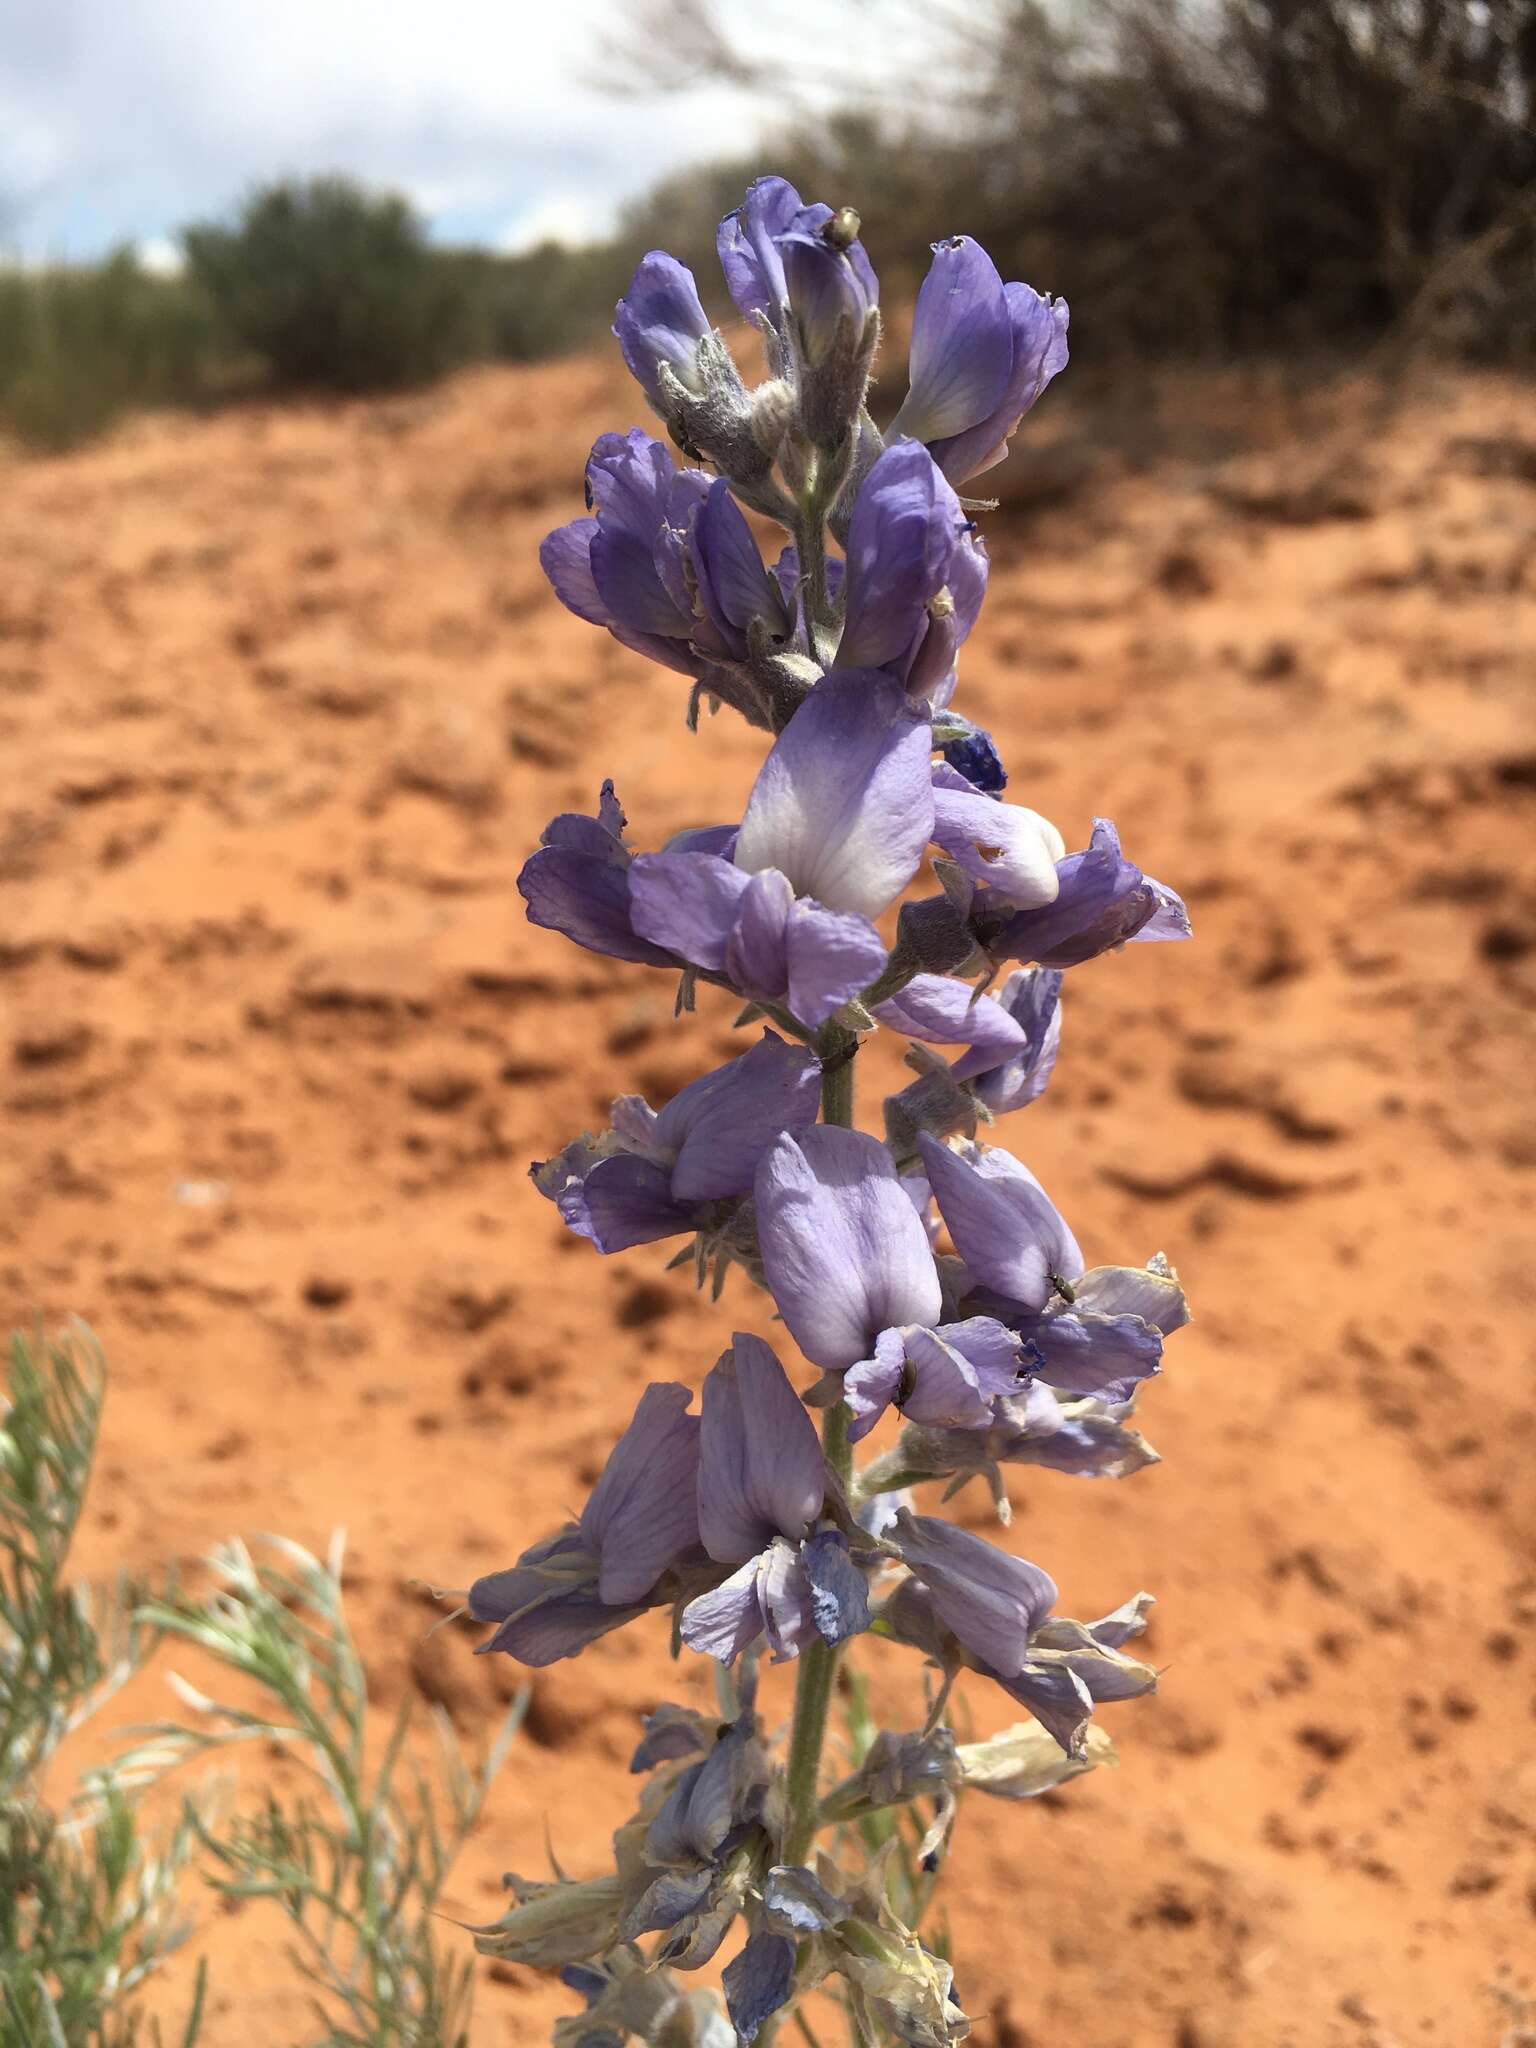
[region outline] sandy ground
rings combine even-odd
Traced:
[[[1142,1407],[1165,1464],[1117,1487],[1040,1474],[1022,1486],[1012,1542],[1055,1572],[1073,1614],[1153,1588],[1160,1697],[1108,1716],[1124,1762],[1027,1809],[967,1810],[949,1880],[963,1998],[996,2048],[1495,2048],[1536,1972],[1536,1576],[1531,1373],[1536,825],[1536,406],[1517,386],[1441,377],[1388,413],[1358,389],[1295,409],[1254,391],[1142,393],[1143,445],[1084,470],[1085,425],[1063,399],[987,527],[997,570],[961,702],[1002,739],[1018,794],[1082,844],[1095,809],[1117,818],[1132,854],[1188,896],[1196,944],[1131,950],[1070,977],[1064,1054],[1048,1096],[1006,1132],[1072,1218],[1091,1261],[1174,1256],[1198,1313]],[[541,582],[536,538],[580,509],[579,463],[595,431],[640,417],[616,370],[582,363],[473,377],[409,403],[140,424],[92,453],[7,470],[0,593],[0,1096],[5,1110],[0,1299],[8,1318],[83,1313],[107,1345],[113,1387],[82,1567],[152,1569],[239,1529],[350,1533],[349,1593],[381,1706],[420,1691],[483,1732],[517,1675],[454,1629],[431,1638],[413,1576],[454,1584],[505,1562],[578,1500],[645,1377],[701,1378],[732,1324],[766,1329],[761,1297],[709,1306],[646,1252],[602,1262],[563,1235],[523,1171],[632,1087],[659,1101],[732,1046],[724,997],[675,1025],[666,976],[602,964],[523,924],[513,877],[543,822],[616,774],[638,844],[736,812],[761,743],[727,715],[690,741],[680,685],[564,614]],[[530,1722],[448,1901],[469,1920],[494,1914],[502,1868],[543,1873],[545,1825],[569,1870],[596,1871],[630,1794],[623,1768],[639,1708],[703,1690],[644,1625],[537,1679]],[[213,2046],[310,2038],[272,1914],[208,1915]],[[507,1968],[482,1982],[475,2043],[534,2043],[569,1997]],[[878,1116],[880,1054],[865,1056],[864,1114]],[[1013,1718],[975,1688],[978,1727]]]

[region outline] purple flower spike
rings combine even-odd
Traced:
[[[975,880],[991,884],[989,901],[1024,908],[1054,903],[1061,886],[1057,866],[1066,849],[1057,829],[1039,813],[983,793],[946,762],[934,764],[934,841]]]
[[[1035,968],[1015,970],[1003,983],[995,1000],[1021,1031],[1023,1044],[995,1058],[990,1048],[977,1043],[955,1064],[955,1079],[971,1081],[974,1094],[996,1118],[1027,1105],[1044,1092],[1058,1056],[1061,1031],[1061,971]]]
[[[689,545],[703,619],[695,634],[702,649],[718,662],[745,663],[750,650],[749,627],[758,621],[772,642],[783,643],[793,630],[794,614],[778,582],[764,567],[754,538],[725,478],[711,484],[694,518]]]
[[[815,1426],[792,1388],[776,1355],[762,1339],[739,1333],[704,1381],[698,1491],[698,1525],[705,1547],[716,1561],[733,1563],[757,1556],[777,1535],[798,1543],[822,1508],[826,1487],[824,1461]]]
[[[878,917],[913,878],[933,829],[934,801],[930,771],[931,737],[928,719],[913,710],[900,687],[879,672],[831,670],[803,701],[770,751],[748,800],[735,851],[736,866],[750,873],[772,868],[787,876],[796,892],[834,910]]]
[[[776,240],[788,302],[806,363],[817,366],[844,340],[857,350],[869,320],[878,307],[879,284],[861,242],[855,238],[844,246],[836,231],[837,218],[831,208],[821,203],[803,207]]]
[[[908,1567],[927,1588],[939,1620],[969,1652],[1005,1678],[1019,1674],[1028,1659],[1030,1634],[1046,1621],[1057,1598],[1056,1583],[1039,1567],[1010,1555],[949,1523],[901,1510],[896,1517],[892,1539]]]
[[[987,561],[953,490],[919,441],[904,441],[889,448],[875,461],[855,500],[847,542],[846,609],[837,658],[840,667],[883,668],[915,692],[931,696],[953,672],[956,650],[972,628],[985,590]]]
[[[643,258],[616,309],[613,328],[625,362],[658,413],[669,410],[658,372],[663,362],[686,390],[694,388],[697,344],[712,333],[691,272],[664,251],[651,251]]]
[[[1067,307],[1017,283],[1004,285],[991,260],[969,236],[958,236],[934,245],[934,260],[918,296],[911,348],[909,393],[889,433],[924,442],[949,479],[958,485],[1003,459],[1013,430],[1067,360]]]
[[[1059,861],[1057,898],[1036,909],[1023,909],[992,927],[992,912],[1004,908],[992,892],[978,897],[972,913],[991,930],[984,943],[996,959],[1014,958],[1062,969],[1081,964],[1124,943],[1178,940],[1190,937],[1190,920],[1181,898],[1122,857],[1117,830],[1108,820],[1097,819],[1089,848]]]
[[[586,949],[613,958],[659,966],[677,965],[675,955],[637,932],[631,920],[631,856],[622,839],[625,819],[610,780],[603,784],[597,818],[567,813],[553,820],[541,836],[541,849],[526,861],[516,881],[532,924],[559,932]]]
[[[865,1133],[818,1125],[796,1136],[785,1134],[765,1154],[756,1173],[755,1194],[760,1247],[767,1284],[789,1330],[805,1356],[825,1369],[841,1371],[869,1357],[880,1332],[902,1324],[935,1325],[942,1307],[939,1278],[923,1223],[886,1147]]]
[[[756,180],[748,189],[741,207],[723,219],[717,233],[717,250],[731,298],[744,319],[780,328],[789,295],[777,238],[789,231],[804,207],[797,190],[781,177],[767,176]]]
[[[1005,1151],[968,1144],[958,1151],[921,1132],[916,1140],[934,1196],[957,1251],[975,1284],[1007,1301],[1039,1312],[1051,1297],[1056,1277],[1070,1282],[1084,1271],[1082,1255],[1070,1230],[1033,1175]],[[760,1175],[776,1155],[777,1148],[765,1155]]]

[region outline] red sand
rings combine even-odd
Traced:
[[[1443,378],[1391,416],[1356,390],[1296,422],[1255,405],[1246,451],[1110,463],[1052,506],[1015,504],[987,524],[997,570],[962,703],[1000,735],[1018,794],[1082,843],[1095,808],[1191,903],[1193,946],[1134,949],[1071,976],[1062,1062],[1047,1097],[1005,1131],[1070,1215],[1091,1261],[1174,1256],[1197,1311],[1140,1417],[1166,1464],[1119,1486],[1029,1477],[1011,1540],[1060,1577],[1065,1611],[1091,1615],[1149,1586],[1161,1696],[1105,1716],[1124,1763],[1023,1810],[970,1803],[948,1886],[965,2001],[998,2048],[1341,2048],[1498,2043],[1536,1948],[1536,1560],[1533,1556],[1531,1008],[1536,1001],[1536,738],[1528,719],[1536,635],[1536,408],[1518,386]],[[415,1687],[482,1730],[518,1674],[431,1621],[409,1579],[464,1583],[558,1521],[593,1475],[644,1377],[701,1377],[735,1320],[767,1327],[738,1281],[716,1310],[645,1252],[602,1262],[562,1234],[523,1170],[633,1087],[659,1101],[732,1045],[723,996],[674,1025],[667,977],[605,965],[525,926],[512,881],[542,822],[616,773],[638,844],[736,810],[761,743],[726,713],[696,741],[681,728],[684,687],[563,614],[541,582],[535,540],[579,508],[579,463],[595,431],[640,416],[616,370],[582,364],[475,376],[410,403],[144,423],[89,454],[10,469],[2,519],[0,1064],[7,1131],[0,1269],[6,1315],[83,1313],[106,1344],[114,1376],[83,1569],[188,1558],[235,1529],[350,1530],[350,1599],[382,1705]],[[626,1806],[635,1710],[702,1685],[666,1664],[660,1626],[638,1626],[536,1681],[533,1715],[448,1902],[469,1920],[494,1914],[501,1868],[543,1873],[545,1822],[568,1869],[596,1871]],[[214,2045],[308,2038],[272,1913],[206,1914]],[[506,1968],[481,1984],[476,2043],[540,2042],[567,1996]],[[1069,399],[1014,460],[1020,476],[1072,477]],[[968,1705],[983,1729],[1013,1717],[976,1685]],[[877,1115],[881,1050],[863,1076],[865,1115]]]

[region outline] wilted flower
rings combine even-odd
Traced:
[[[622,1906],[622,1884],[617,1874],[583,1881],[530,1882],[514,1876],[507,1880],[518,1902],[498,1920],[473,1930],[478,1952],[543,1969],[559,1969],[600,1954],[616,1943]]]

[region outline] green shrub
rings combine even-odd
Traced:
[[[248,199],[233,227],[205,224],[187,228],[184,237],[190,274],[207,295],[232,341],[260,358],[273,382],[292,389],[356,393],[404,387],[429,380],[474,352],[474,304],[462,269],[429,246],[421,222],[403,197],[369,191],[348,178],[329,176],[265,186]]]
[[[68,448],[100,432],[127,409],[186,402],[214,386],[220,349],[209,302],[188,279],[153,276],[125,249],[96,265],[58,265],[38,270],[0,269],[0,423],[27,445],[52,452]]]

